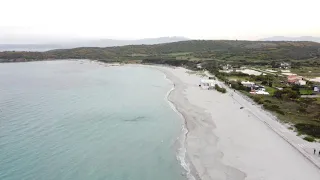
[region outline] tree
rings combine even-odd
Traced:
[[[260,83],[263,85],[267,85],[269,83],[265,80]]]
[[[295,91],[289,88],[284,88],[286,89],[280,90],[275,91],[274,96],[275,97],[279,99],[285,100],[288,99],[295,99],[299,98],[299,96],[298,92]]]
[[[271,64],[272,68],[279,68],[280,66],[280,64],[275,61],[272,61]]]

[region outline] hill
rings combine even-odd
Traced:
[[[320,42],[320,37],[305,36],[297,37],[291,37],[279,36],[275,36],[273,37],[272,37],[261,39],[261,41],[307,41]]]
[[[110,47],[114,46],[135,45],[140,45],[144,44],[148,45],[174,42],[190,40],[184,37],[161,37],[159,38],[150,38],[134,40],[119,40],[109,39],[87,40],[64,40],[60,42],[54,42],[48,41],[48,43],[26,43],[4,44],[0,44],[0,51],[36,51],[41,52],[56,49],[68,49],[82,47]],[[32,42],[32,40],[29,41]]]
[[[89,59],[107,61],[122,61],[133,60],[156,59],[169,59],[198,61],[203,60],[214,60],[237,63],[241,62],[242,64],[249,63],[260,63],[265,64],[274,61],[292,60],[297,61],[316,59],[319,63],[320,51],[320,43],[312,42],[299,42],[255,41],[241,41],[219,40],[193,40],[189,41],[184,41],[169,43],[150,45],[134,45],[122,46],[106,47],[102,48],[98,47],[83,47],[79,48],[54,50],[43,52],[0,52],[0,60],[13,62],[18,61],[44,60],[47,59]]]

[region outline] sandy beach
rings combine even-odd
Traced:
[[[196,179],[207,180],[316,180],[320,179],[319,161],[320,157],[312,154],[314,146],[320,150],[319,144],[307,143],[290,131],[269,114],[243,97],[242,95],[229,90],[225,95],[214,90],[203,90],[198,87],[200,76],[188,73],[185,68],[155,67],[165,73],[167,77],[174,83],[175,89],[169,94],[169,99],[175,106],[185,119],[187,130],[185,145],[187,150],[187,156],[192,172]]]

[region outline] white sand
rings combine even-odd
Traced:
[[[320,150],[318,144],[307,143],[272,118],[265,112],[258,107],[253,105],[239,94],[229,91],[225,95],[214,90],[201,90],[198,86],[200,77],[195,74],[186,73],[186,69],[181,68],[155,67],[164,72],[170,80],[174,81],[175,87],[168,99],[173,102],[180,113],[184,116],[188,130],[186,141],[187,154],[192,167],[198,175],[197,179],[208,180],[239,180],[243,179],[250,180],[320,180],[320,174],[319,168],[314,164],[318,163],[320,168],[320,157],[313,155],[312,147],[316,147]],[[245,109],[239,109],[242,105]]]

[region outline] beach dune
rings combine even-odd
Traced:
[[[320,180],[320,172],[318,167],[305,157],[296,149],[264,123],[256,113],[263,113],[265,118],[269,118],[263,110],[259,109],[254,109],[248,101],[246,103],[250,104],[241,109],[245,100],[242,96],[231,91],[225,94],[214,91],[203,90],[198,87],[200,79],[198,75],[188,73],[185,68],[155,67],[159,70],[165,73],[168,78],[175,84],[175,89],[169,94],[169,100],[175,105],[177,109],[184,117],[188,131],[185,144],[187,151],[187,156],[192,172],[196,179],[209,180],[240,180],[244,179],[249,180]]]

